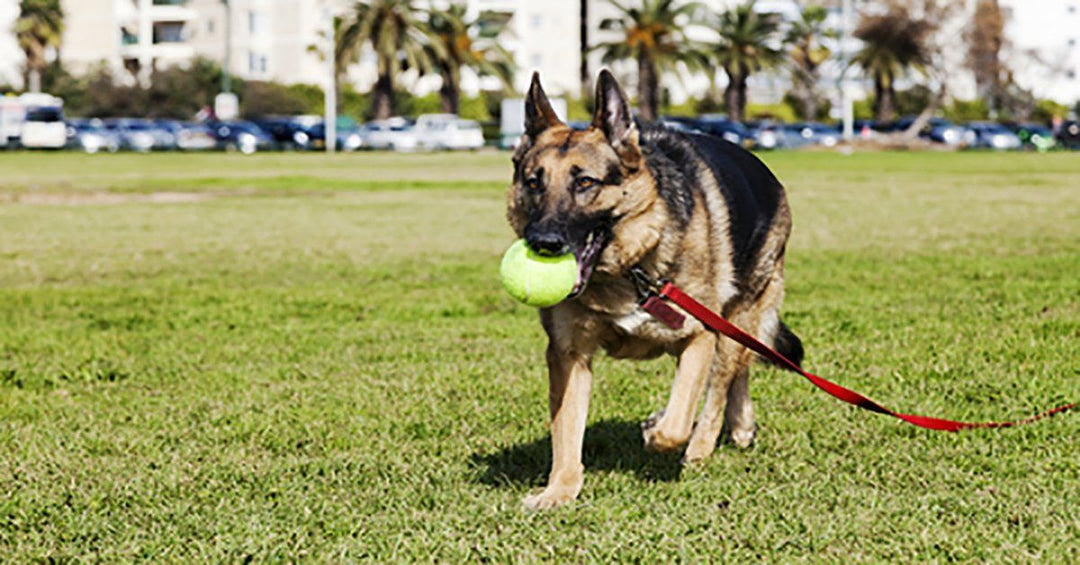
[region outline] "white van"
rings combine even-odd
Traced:
[[[64,120],[62,99],[47,94],[37,93],[28,93],[20,96],[19,101],[25,109],[25,116],[22,126],[20,141],[22,147],[36,149],[60,149],[66,146],[67,140],[67,129]]]

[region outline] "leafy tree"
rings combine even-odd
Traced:
[[[441,112],[458,114],[460,110],[460,77],[462,68],[472,69],[479,76],[493,76],[499,79],[505,89],[511,89],[514,66],[513,56],[497,42],[497,38],[505,26],[505,21],[481,18],[471,21],[466,20],[466,7],[461,4],[451,4],[446,10],[434,9],[429,12],[429,31],[428,56],[438,70],[443,83],[440,88]],[[471,30],[481,30],[485,32],[474,37]]]
[[[893,4],[884,12],[863,14],[854,35],[865,44],[853,57],[852,63],[859,66],[874,81],[874,119],[881,122],[890,121],[895,115],[896,80],[912,69],[923,72],[932,62],[932,48],[929,40],[936,26],[928,19],[914,17],[901,5]]]
[[[198,57],[186,67],[176,66],[153,70],[147,87],[143,89],[146,100],[146,116],[156,118],[191,119],[202,109],[213,104],[214,97],[220,90],[222,70],[218,63],[206,58]],[[234,84],[238,90],[244,88],[244,82],[233,78]]]
[[[719,65],[723,67],[730,80],[725,92],[725,101],[730,119],[737,121],[744,121],[747,101],[747,82],[752,73],[778,66],[783,60],[783,52],[779,49],[777,40],[781,22],[781,15],[773,13],[760,13],[756,11],[756,0],[752,0],[720,14],[715,30],[720,36],[714,51],[714,55]]]
[[[603,63],[610,64],[624,60],[635,60],[638,67],[638,94],[637,101],[640,117],[648,122],[658,117],[660,103],[659,94],[659,80],[661,72],[676,69],[680,62],[691,68],[706,68],[707,56],[701,46],[689,40],[685,32],[688,25],[703,8],[698,2],[680,3],[676,0],[641,0],[640,5],[627,6],[615,0],[608,0],[621,14],[617,17],[604,19],[600,24],[600,29],[619,32],[621,37],[615,41],[599,44],[595,48],[601,50]]]
[[[358,2],[351,14],[340,22],[335,33],[335,67],[343,68],[356,61],[365,45],[370,45],[377,57],[377,79],[372,92],[372,107],[376,119],[390,118],[394,113],[394,78],[407,68],[415,68],[423,71],[431,67],[428,52],[425,48],[427,25],[418,18],[419,10],[413,6],[412,0],[371,0],[364,2]]]
[[[825,26],[827,12],[823,6],[812,5],[803,9],[798,20],[792,22],[785,36],[785,43],[790,46],[789,53],[792,75],[792,93],[799,103],[803,119],[816,120],[823,99],[817,91],[817,86],[820,79],[820,67],[831,55],[831,51],[822,44],[822,39],[836,37],[836,31]]]
[[[41,92],[41,73],[47,67],[46,54],[49,48],[58,49],[61,43],[64,26],[64,16],[60,0],[20,0],[20,11],[14,27],[18,44],[26,55],[26,68],[25,83],[30,92]]]

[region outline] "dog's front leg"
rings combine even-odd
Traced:
[[[524,505],[535,510],[551,508],[573,501],[581,490],[583,479],[582,448],[592,384],[591,356],[560,350],[553,341],[547,349],[547,361],[549,373],[549,404],[551,420],[552,454],[552,466],[547,486],[542,492],[525,498]]]
[[[691,337],[680,354],[670,397],[665,410],[653,416],[643,424],[643,434],[646,449],[652,451],[673,451],[686,444],[690,437],[693,425],[693,418],[715,355],[716,337],[712,332],[703,331]]]

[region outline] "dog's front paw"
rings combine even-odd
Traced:
[[[752,424],[741,429],[732,430],[731,435],[732,442],[738,447],[744,449],[752,447],[756,439],[757,429],[756,425]]]
[[[527,496],[523,501],[523,505],[526,509],[534,511],[549,510],[572,502],[576,499],[577,493],[569,489],[548,487],[541,492],[536,494]]]
[[[673,437],[664,431],[664,411],[660,410],[652,415],[642,423],[642,432],[644,441],[645,449],[652,452],[668,452],[678,450],[687,442],[688,438]]]

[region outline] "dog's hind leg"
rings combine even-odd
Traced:
[[[685,445],[691,435],[694,413],[699,401],[715,356],[716,336],[712,332],[703,331],[690,338],[689,342],[680,354],[676,374],[668,404],[663,412],[651,418],[643,424],[643,435],[646,449],[652,451],[673,451]]]
[[[742,370],[737,375],[728,391],[725,413],[725,423],[733,443],[740,448],[751,447],[756,437],[757,427],[755,421],[755,413],[749,391],[749,372],[746,368],[754,361],[756,355],[746,349],[740,348],[742,352]],[[779,311],[783,298],[783,267],[775,271],[760,297],[745,317],[745,328],[753,333],[758,340],[767,344],[775,343],[782,326],[779,316]]]

